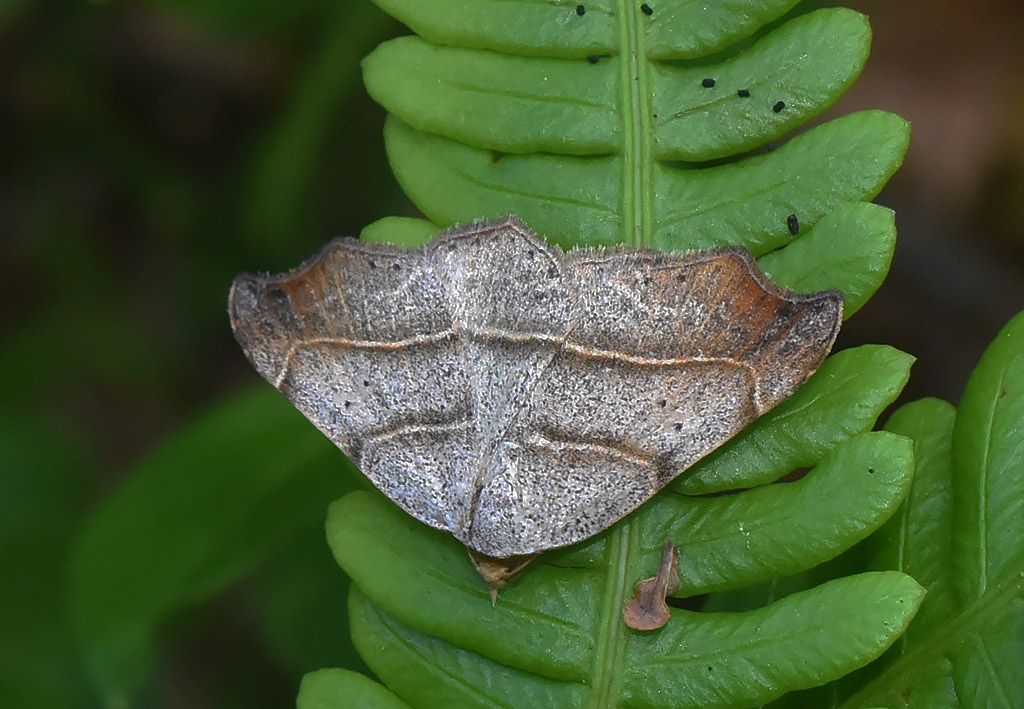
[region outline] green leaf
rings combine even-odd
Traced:
[[[693,29],[673,26],[689,4],[666,2],[650,17],[632,5],[587,7],[583,17],[570,5],[511,5],[482,1],[460,6],[462,21],[484,8],[520,35],[517,48],[493,43],[492,22],[461,33],[445,19],[446,5],[431,4],[428,18],[405,2],[381,2],[382,7],[427,34],[386,42],[364,61],[364,78],[370,93],[392,113],[384,134],[395,175],[417,207],[440,225],[515,212],[537,230],[565,245],[628,243],[673,251],[728,243],[742,245],[759,255],[792,241],[786,218],[794,213],[806,229],[843,204],[872,198],[900,163],[907,146],[907,123],[892,114],[867,112],[831,121],[766,155],[748,155],[824,110],[854,81],[866,58],[870,33],[864,16],[836,7],[794,16],[743,47],[735,46],[704,63],[679,62],[686,52],[671,45]],[[724,15],[753,32],[789,6],[737,2]],[[582,26],[603,27],[610,22],[619,26],[584,53],[570,39]],[[569,44],[543,57],[530,49],[550,49],[547,40],[530,44],[548,32],[564,34]],[[871,269],[875,288],[886,270]],[[537,13],[549,15],[545,22],[524,19]],[[718,50],[720,39],[699,44]],[[666,51],[648,51],[648,41]]]
[[[297,709],[408,709],[408,705],[401,701],[390,691],[361,674],[341,669],[324,669],[307,674],[302,682],[296,704]]]
[[[896,514],[859,548],[870,568],[899,570],[911,575],[926,588],[927,593],[917,614],[906,632],[883,657],[860,673],[819,689],[804,693],[781,705],[814,708],[846,706],[855,707],[882,705],[888,706],[955,707],[952,685],[938,673],[923,673],[913,668],[916,662],[911,658],[909,671],[902,670],[887,679],[878,679],[884,670],[909,654],[913,657],[923,642],[926,647],[936,642],[936,635],[945,632],[956,613],[956,602],[953,593],[953,570],[949,562],[952,509],[952,464],[950,456],[951,435],[956,411],[949,403],[935,399],[923,399],[903,406],[894,413],[886,424],[886,430],[906,436],[914,441],[915,471],[912,489]],[[863,698],[844,702],[851,694],[866,687]],[[878,693],[883,688],[889,696]]]
[[[794,213],[808,226],[844,203],[872,198],[897,168],[907,144],[907,123],[891,114],[870,111],[850,115],[817,127],[770,153],[698,170],[658,164],[651,169],[652,191],[659,195],[642,244],[666,250],[682,250],[726,244],[740,245],[759,255],[793,240],[786,227],[787,214]],[[385,138],[398,181],[417,206],[436,223],[449,224],[514,213],[562,246],[615,244],[625,240],[626,214],[620,212],[619,203],[628,186],[622,183],[623,160],[616,156],[578,157],[541,154],[501,155],[416,131],[392,116],[385,125]],[[833,161],[843,164],[845,170],[835,170]]]
[[[360,233],[360,239],[369,243],[388,243],[403,246],[407,248],[416,248],[426,243],[438,233],[439,229],[434,223],[421,219],[394,217],[385,217],[366,226]]]
[[[838,288],[852,314],[875,292],[888,270],[895,239],[891,212],[868,204],[899,164],[908,144],[907,123],[892,114],[868,110],[819,125],[772,150],[770,144],[832,104],[857,76],[866,57],[870,31],[863,15],[835,8],[783,17],[795,3],[746,0],[720,4],[664,0],[646,14],[637,3],[377,0],[379,5],[419,34],[385,43],[363,62],[368,91],[390,111],[384,138],[396,177],[414,203],[438,226],[513,213],[562,247],[628,244],[672,251],[735,243],[752,251],[779,282],[794,288]],[[895,511],[910,485],[913,467],[911,443],[900,435],[867,432],[905,383],[912,358],[886,347],[863,347],[833,356],[801,391],[614,527],[580,545],[543,554],[501,592],[496,608],[459,542],[408,517],[376,492],[353,493],[331,506],[327,535],[336,560],[353,578],[350,606],[353,639],[367,664],[397,695],[414,706],[750,706],[840,677],[880,655],[905,628],[922,597],[916,582],[901,573],[852,575],[737,614],[675,609],[667,626],[650,634],[635,633],[622,622],[621,609],[635,582],[653,574],[666,538],[680,547],[680,596],[697,598],[815,568],[871,534]],[[387,220],[367,228],[367,239],[419,245],[434,232],[430,223]],[[795,483],[765,485],[800,467],[812,469]],[[696,497],[743,487],[737,494]]]
[[[1020,545],[1024,474],[1024,314],[1019,314],[1007,325],[987,350],[970,379],[958,411],[945,402],[927,398],[907,405],[895,412],[885,428],[913,438],[918,468],[912,490],[895,517],[865,544],[874,568],[893,568],[915,575],[929,593],[906,635],[884,657],[865,671],[858,683],[842,682],[828,689],[825,695],[811,694],[805,706],[928,708],[1024,705],[1024,682],[1019,663],[1024,654],[1024,548]]]
[[[415,0],[375,0],[379,6],[425,38],[438,44],[490,49],[533,56],[582,57],[611,52],[619,48],[624,34],[620,25],[626,19],[630,24],[628,31],[635,36],[642,33],[650,56],[663,59],[693,57],[709,54],[751,34],[761,26],[780,16],[796,4],[797,0],[737,0],[727,3],[660,2],[657,25],[641,14],[639,7],[624,6],[612,0],[584,2],[585,13],[582,17],[576,12],[577,0],[561,0],[549,3],[528,3],[518,6],[492,0],[436,0],[428,4]]]
[[[547,152],[577,155],[616,153],[622,148],[626,127],[619,116],[626,59],[618,55],[596,61],[531,58],[484,51],[437,46],[416,37],[402,37],[383,44],[363,61],[364,79],[369,93],[390,112],[417,130],[440,135],[480,148],[511,153]],[[653,154],[660,160],[702,161],[737,154],[781,136],[833,103],[853,81],[867,57],[869,30],[865,16],[848,10],[832,9],[796,18],[760,40],[755,46],[716,66],[683,67],[662,63],[652,63],[650,81]],[[772,105],[783,96],[788,100],[786,112],[772,112]],[[707,77],[716,77],[716,87],[704,88],[700,82]],[[750,97],[738,96],[739,87],[749,91]]]
[[[674,483],[677,490],[689,494],[707,494],[772,482],[793,470],[812,465],[837,444],[853,435],[870,429],[884,408],[896,398],[906,383],[913,357],[887,346],[866,345],[833,354],[822,366],[794,395],[748,426],[735,438],[698,463]]]
[[[859,541],[892,515],[909,488],[914,463],[909,440],[876,431],[853,437],[830,451],[807,476],[795,482],[752,489],[741,495],[694,498],[681,495],[661,495],[651,503],[642,521],[644,553],[654,556],[664,539],[672,538],[687,569],[677,593],[681,597],[748,586],[778,576],[794,573],[824,562]]]
[[[264,385],[222,404],[172,436],[142,464],[91,518],[79,538],[72,562],[72,603],[75,621],[94,683],[106,701],[126,702],[150,669],[154,652],[153,644],[160,622],[175,610],[204,599],[241,576],[300,531],[316,524],[327,501],[355,484],[356,477],[342,455],[275,391]]]
[[[986,351],[970,379],[960,404],[953,436],[953,462],[955,466],[953,536],[960,601],[965,604],[977,603],[989,590],[1017,579],[1024,568],[1024,448],[1024,317],[1023,313],[1017,315],[999,334]]]
[[[896,234],[893,211],[867,202],[841,206],[818,222],[809,233],[787,246],[765,255],[758,263],[774,281],[800,293],[836,288],[844,294],[844,318],[849,318],[875,293],[888,273],[895,248]]]
[[[797,215],[801,224],[811,225],[844,203],[872,199],[901,163],[909,138],[908,124],[898,116],[880,111],[867,111],[832,120],[797,137],[772,152],[698,170],[683,170],[665,165],[656,165],[652,186],[662,198],[655,207],[656,226],[649,245],[667,250],[737,244],[758,255],[793,241],[785,225],[789,212]]]
[[[656,561],[657,553],[636,552],[661,530],[646,527],[646,507],[633,520],[571,552],[543,556],[501,593],[495,608],[461,546],[447,535],[427,529],[375,493],[353,493],[331,506],[327,534],[335,555],[357,584],[349,600],[354,640],[367,663],[397,694],[415,706],[582,706],[590,702],[604,706],[746,706],[799,687],[818,683],[821,677],[837,677],[875,657],[904,629],[922,595],[918,586],[903,574],[853,576],[744,614],[710,614],[674,609],[668,626],[648,635],[627,629],[620,618],[624,592]],[[682,576],[688,577],[691,552],[681,551]],[[771,539],[771,531],[753,529],[749,537]]]
[[[677,612],[693,624],[677,623],[672,632],[639,637],[627,659],[631,668],[623,689],[627,706],[746,706],[778,693],[778,686],[792,683],[794,676],[803,676],[805,686],[816,682],[809,677],[842,675],[874,657],[905,629],[925,592],[907,575],[881,572],[861,574],[831,581],[810,591],[795,594],[762,609],[736,614]]]
[[[897,646],[900,653],[917,644],[945,623],[954,612],[953,571],[949,563],[949,550],[952,546],[953,474],[951,455],[951,437],[956,414],[955,408],[947,402],[936,399],[923,399],[905,405],[896,411],[886,424],[886,430],[906,436],[914,441],[915,475],[911,490],[898,512],[871,538],[869,548],[873,552],[871,564],[876,569],[898,569],[911,575],[929,591],[916,620]]]

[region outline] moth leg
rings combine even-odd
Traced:
[[[467,551],[474,565],[485,581],[488,583],[492,605],[496,605],[498,591],[505,586],[508,580],[519,572],[531,561],[535,558],[537,554],[524,555],[501,559],[490,557],[479,553],[467,547]]]

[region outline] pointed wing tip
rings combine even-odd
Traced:
[[[255,274],[243,273],[235,277],[230,286],[228,296],[228,314],[232,329],[237,338],[239,332],[257,308],[260,290],[260,283],[263,278]]]

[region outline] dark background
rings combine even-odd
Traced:
[[[383,113],[362,90],[357,61],[380,41],[405,31],[363,0],[161,0],[99,3],[35,0],[5,0],[0,5],[0,278],[0,357],[4,434],[43,449],[55,440],[76,442],[92,462],[95,474],[55,493],[53,535],[72,534],[88,513],[160,440],[209,405],[257,378],[231,338],[224,309],[227,286],[238,270],[282,270],[297,264],[331,236],[354,233],[381,216],[415,214],[389,173],[381,140]],[[870,15],[875,34],[873,55],[860,81],[828,116],[876,106],[902,114],[913,123],[910,154],[878,201],[897,210],[899,241],[891,275],[876,297],[843,329],[839,347],[881,341],[919,357],[902,401],[930,395],[957,401],[973,364],[1002,325],[1024,305],[1024,4],[1017,0],[860,0],[846,4]],[[218,706],[210,686],[227,667],[264,682],[269,704],[292,703],[295,678],[279,673],[240,624],[214,612],[173,636],[154,704]],[[33,468],[0,461],[0,485],[14,485]],[[7,505],[0,499],[0,514],[19,515]]]

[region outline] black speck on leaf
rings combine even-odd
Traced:
[[[586,11],[584,5],[580,4],[578,5],[577,5],[575,9],[576,13],[579,17],[584,15]]]
[[[787,226],[789,231],[791,235],[795,235],[799,233],[799,222],[796,214],[791,214],[787,216]]]
[[[737,91],[737,95],[742,98],[745,98],[750,96],[750,91],[747,89],[740,89]]]
[[[773,105],[772,110],[777,113],[782,111],[786,106],[785,102],[780,100]]]
[[[649,4],[643,3],[640,7],[641,11],[645,14],[649,16],[653,14],[653,10]]]
[[[600,59],[601,58],[597,55],[590,55],[587,57],[587,61],[592,64],[596,64]]]
[[[710,88],[715,86],[716,82],[715,78],[704,78],[700,84],[705,88]]]

